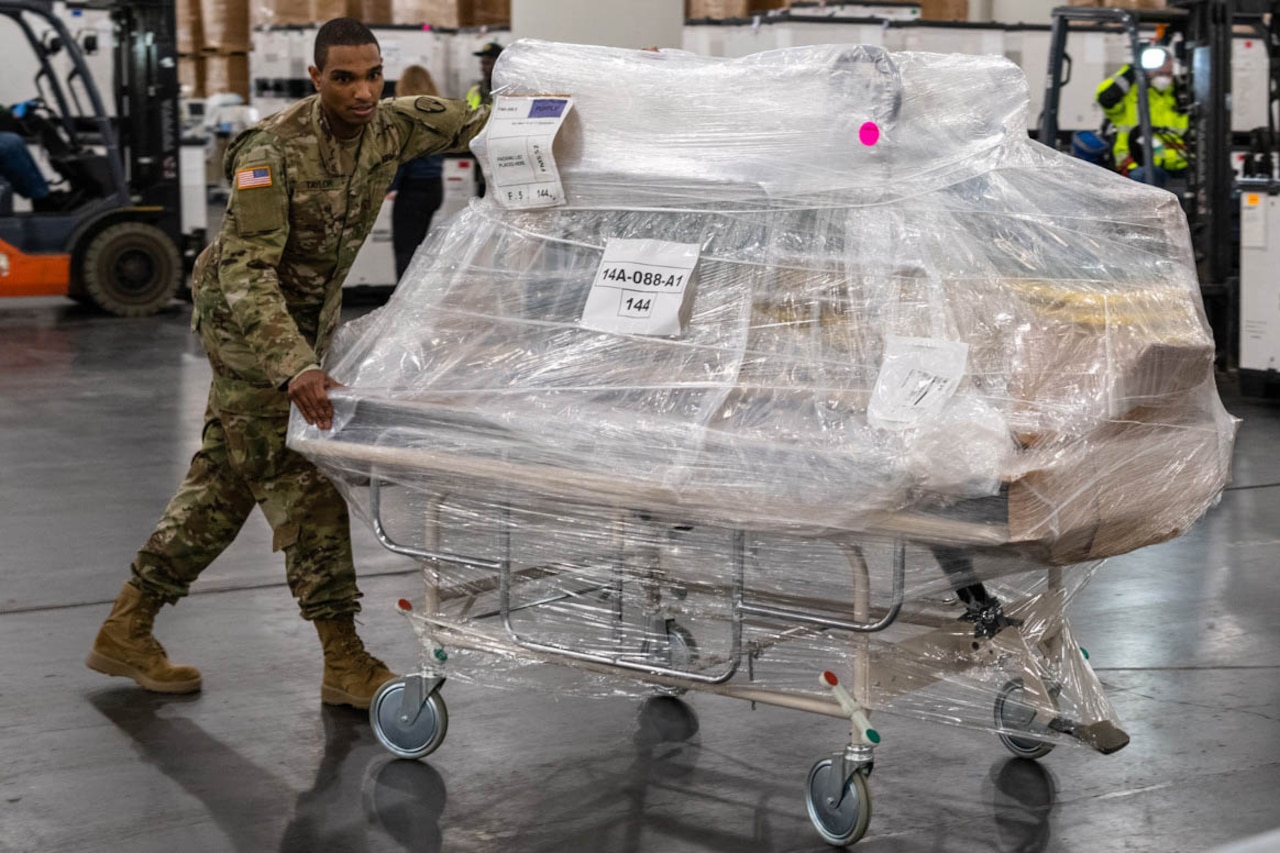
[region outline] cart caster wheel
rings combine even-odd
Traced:
[[[402,703],[405,686],[404,679],[396,679],[383,685],[373,699],[370,708],[370,722],[378,741],[392,753],[400,758],[418,759],[433,753],[444,740],[448,726],[448,712],[443,698],[437,690],[429,695],[415,718],[408,721],[402,720]]]
[[[1024,686],[1022,679],[1014,679],[1003,686],[995,701],[994,712],[995,723],[1000,729],[1029,731],[1033,723],[1035,713],[1034,709],[1022,701]],[[1001,733],[997,736],[1007,749],[1017,757],[1031,760],[1038,759],[1046,755],[1054,749],[1054,743],[1027,737],[1021,737]]]
[[[667,638],[670,668],[684,672],[691,671],[696,664],[699,656],[697,643],[689,630],[673,621],[667,625]],[[676,697],[682,696],[687,692],[687,688],[663,686],[658,688],[657,692],[662,695]]]
[[[866,832],[871,816],[871,802],[868,782],[862,772],[855,772],[843,783],[843,798],[837,804],[830,800],[830,775],[838,771],[834,768],[832,759],[823,759],[814,764],[808,775],[806,794],[808,812],[812,823],[825,841],[833,846],[841,847],[851,845],[859,840]]]

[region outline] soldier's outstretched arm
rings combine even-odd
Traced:
[[[392,120],[400,131],[400,162],[405,162],[427,154],[467,152],[470,141],[484,128],[489,116],[489,105],[483,105],[472,111],[464,101],[425,96],[397,98],[385,103]]]
[[[287,174],[283,155],[273,138],[262,135],[241,146],[229,175],[232,191],[221,233],[222,244],[219,283],[239,332],[253,351],[265,373],[276,387],[283,387],[302,370],[319,362],[313,349],[302,336],[289,313],[279,284],[278,269],[289,233]]]

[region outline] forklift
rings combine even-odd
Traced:
[[[143,316],[157,312],[173,299],[187,271],[183,256],[193,257],[204,244],[203,232],[184,237],[181,221],[179,86],[175,12],[173,0],[88,0],[76,6],[107,11],[114,30],[115,114],[110,116],[84,56],[98,49],[92,33],[79,45],[54,9],[53,0],[0,0],[0,15],[8,17],[25,36],[39,66],[32,84],[33,98],[6,112],[3,129],[18,133],[42,153],[57,176],[54,186],[69,203],[54,211],[14,212],[11,189],[0,185],[0,296],[67,296],[119,316]],[[51,59],[64,52],[71,70],[60,80]]]
[[[1177,193],[1189,222],[1202,294],[1217,348],[1217,365],[1224,370],[1238,367],[1240,284],[1238,222],[1239,189],[1232,167],[1233,150],[1247,144],[1233,139],[1231,119],[1231,56],[1233,31],[1245,27],[1266,44],[1270,55],[1271,77],[1267,127],[1254,130],[1251,138],[1265,150],[1251,155],[1251,161],[1268,163],[1276,140],[1277,33],[1272,31],[1280,9],[1280,0],[1169,0],[1169,9],[1145,11],[1103,7],[1061,7],[1054,9],[1044,110],[1037,139],[1062,151],[1068,146],[1057,124],[1060,93],[1070,76],[1069,34],[1103,30],[1124,33],[1134,68],[1146,68],[1142,56],[1154,46],[1144,41],[1139,29],[1156,27],[1163,48],[1173,51],[1185,73],[1186,110],[1188,115],[1186,187]],[[1135,132],[1143,153],[1141,162],[1153,163],[1153,139],[1145,73],[1136,74],[1139,125]]]

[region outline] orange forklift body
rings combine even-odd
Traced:
[[[70,279],[70,254],[26,254],[4,240],[0,240],[0,296],[20,297],[25,296],[64,296],[68,294]]]

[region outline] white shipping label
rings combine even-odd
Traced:
[[[564,192],[552,153],[554,139],[572,106],[572,99],[565,97],[537,97],[500,95],[495,97],[490,117],[484,131],[487,149],[483,166],[490,193],[500,205],[508,209],[525,209],[557,206],[565,202]]]
[[[966,343],[939,339],[891,336],[887,339],[884,357],[868,410],[868,420],[873,426],[895,430],[907,429],[940,410],[953,395],[965,373],[968,347]]]
[[[607,242],[601,263],[586,301],[580,323],[583,327],[600,331],[659,336],[678,336],[682,329],[681,316],[688,286],[699,258],[700,246],[696,243],[678,243],[647,239],[628,239],[610,238]]]

